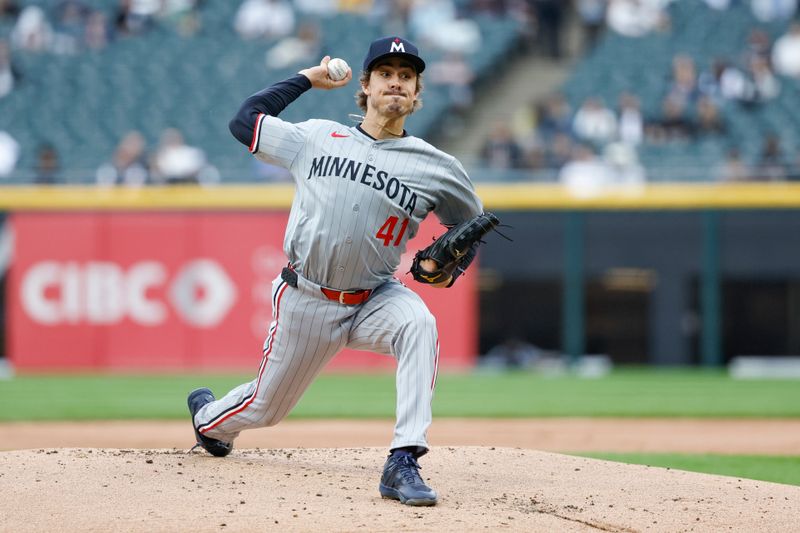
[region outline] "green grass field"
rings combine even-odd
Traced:
[[[478,417],[501,418],[546,417],[589,417],[800,418],[800,382],[791,380],[749,381],[733,380],[720,371],[703,371],[626,369],[599,379],[584,379],[569,375],[552,377],[523,373],[455,375],[440,374],[434,401],[435,417]],[[186,415],[185,399],[189,390],[207,385],[219,395],[253,377],[249,375],[70,375],[66,376],[27,375],[0,382],[0,422],[61,420],[184,419]],[[317,379],[291,414],[290,418],[393,418],[395,405],[394,375],[389,374],[340,375],[326,374]],[[662,454],[617,454],[597,453],[586,456],[800,485],[800,457],[725,456]]]
[[[626,463],[665,467],[675,469],[775,482],[796,485],[800,485],[800,456],[791,457],[783,456],[721,455],[660,454],[650,453],[646,454],[628,453],[585,453],[581,456]]]
[[[580,416],[616,417],[754,417],[762,418],[800,417],[800,381],[737,381],[720,372],[682,371],[620,370],[600,379],[584,379],[572,376],[548,377],[524,373],[497,374],[439,375],[434,402],[434,415],[442,417],[481,417],[506,418]],[[209,386],[218,396],[253,377],[249,375],[162,375],[140,376],[114,375],[69,376],[20,376],[0,382],[0,405],[13,407],[0,410],[0,421],[45,420],[168,419],[185,417],[185,399],[188,391],[200,386]],[[312,385],[290,416],[297,418],[389,418],[394,416],[395,399],[394,376],[389,374],[349,375],[321,375]]]

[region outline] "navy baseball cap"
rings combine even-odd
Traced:
[[[424,61],[419,56],[418,48],[408,40],[395,36],[391,36],[378,39],[372,42],[363,64],[363,71],[369,71],[377,61],[384,58],[394,56],[400,56],[410,61],[415,67],[418,74],[423,72],[426,66]]]

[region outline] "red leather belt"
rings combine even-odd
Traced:
[[[340,291],[322,287],[321,290],[324,295],[329,299],[345,305],[357,305],[366,301],[369,297],[372,291],[371,289]]]
[[[345,305],[357,305],[366,301],[372,293],[372,289],[346,290],[342,291],[321,287],[321,292],[329,299]],[[293,287],[298,287],[298,275],[290,265],[282,269],[281,278]]]

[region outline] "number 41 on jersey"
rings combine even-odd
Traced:
[[[398,232],[395,238],[395,230],[399,221],[398,216],[389,216],[380,228],[376,234],[376,238],[383,240],[384,246],[388,246],[391,244],[394,246],[398,246],[401,242],[409,222],[409,218],[404,218]]]

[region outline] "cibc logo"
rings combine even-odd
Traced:
[[[196,327],[213,327],[222,321],[236,300],[236,288],[224,269],[215,261],[208,259],[196,259],[181,266],[171,279],[166,266],[156,261],[141,261],[124,268],[115,262],[89,261],[84,263],[45,261],[34,264],[23,275],[20,292],[22,306],[34,322],[47,325],[79,324],[112,325],[127,318],[142,326],[157,326],[168,320],[168,303],[184,321]],[[154,292],[166,290],[166,302],[156,298]]]

